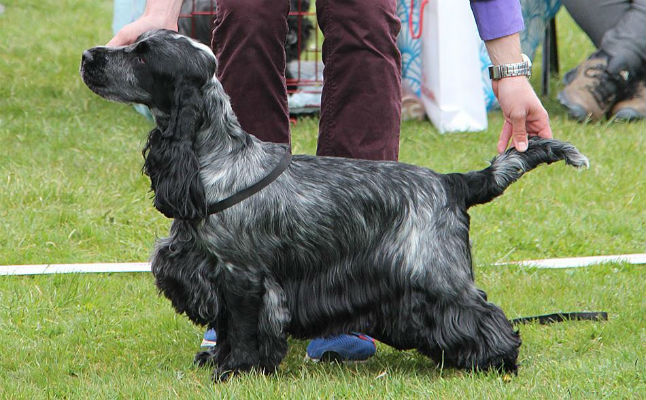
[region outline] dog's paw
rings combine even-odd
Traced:
[[[216,359],[217,353],[214,349],[205,351],[201,351],[196,354],[194,358],[194,364],[199,367],[210,366],[215,366],[217,363]]]
[[[212,375],[212,378],[215,383],[224,383],[228,381],[234,377],[242,374],[251,373],[261,374],[265,375],[269,375],[274,374],[277,370],[277,366],[272,366],[266,367],[255,365],[244,365],[237,367],[229,366],[220,366],[215,368]]]
[[[213,371],[212,378],[215,384],[216,383],[224,383],[228,382],[231,378],[239,374],[241,372],[237,370],[236,370],[217,368]]]

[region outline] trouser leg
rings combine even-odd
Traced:
[[[601,49],[610,56],[608,71],[612,73],[617,73],[624,69],[637,74],[646,63],[646,0],[603,0],[599,1],[581,0],[563,0],[564,5],[577,23],[590,38],[597,48]]]
[[[285,78],[285,43],[287,32],[287,18],[290,6],[288,1],[256,0],[218,0],[212,46],[219,62],[218,76],[231,100],[232,106],[243,129],[264,141],[280,143],[289,143],[289,116]]]
[[[611,56],[609,61],[608,72],[615,73],[625,69],[635,74],[643,70],[646,63],[646,0],[634,0],[631,4],[631,8],[627,11],[615,27],[606,32],[603,37],[600,48]]]
[[[324,155],[379,160],[396,160],[398,156],[401,104],[401,57],[395,41],[400,28],[400,20],[396,17],[396,0],[317,0],[317,16],[324,38],[323,48],[324,84],[321,105],[321,118],[317,154]]]

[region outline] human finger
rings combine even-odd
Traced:
[[[507,149],[512,133],[512,127],[510,123],[506,120],[505,120],[500,134],[499,139],[497,146],[497,150],[500,155]]]
[[[117,32],[113,38],[105,46],[112,47],[123,46],[128,45],[134,42],[137,36],[133,34],[133,30],[131,24],[125,26]]]
[[[525,111],[520,111],[514,110],[510,115],[510,119],[512,127],[512,143],[516,150],[522,152],[526,150],[528,145],[527,142],[526,118],[527,116]]]
[[[553,133],[551,129],[550,123],[549,116],[546,110],[541,107],[541,111],[538,116],[536,125],[538,129],[537,129],[535,135],[544,138],[548,138],[548,139],[553,137]]]

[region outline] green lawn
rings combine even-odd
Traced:
[[[560,164],[541,167],[524,177],[495,202],[472,209],[472,239],[477,283],[512,317],[557,311],[602,310],[610,312],[610,321],[522,326],[521,368],[517,377],[443,370],[414,352],[397,352],[381,344],[377,355],[367,363],[347,366],[310,364],[302,361],[306,342],[292,340],[289,354],[275,377],[246,375],[224,385],[211,384],[208,370],[197,369],[190,364],[203,330],[174,313],[168,301],[157,296],[150,274],[125,274],[0,277],[0,398],[197,398],[214,397],[257,398],[563,398],[646,398],[646,269],[642,266],[610,264],[575,270],[548,270],[493,266],[496,262],[535,258],[642,253],[646,245],[645,123],[625,124],[600,123],[583,125],[569,120],[553,98],[562,84],[554,77],[551,98],[544,99],[556,137],[572,142],[591,159],[591,168],[581,172]],[[155,238],[165,234],[170,222],[152,208],[147,178],[141,174],[141,149],[150,124],[129,107],[104,101],[86,89],[77,75],[82,50],[110,39],[111,1],[1,0],[6,7],[0,23],[0,264],[19,264],[146,261]],[[440,135],[428,122],[407,122],[402,126],[401,161],[448,172],[481,169],[493,155],[502,118],[493,112],[487,132]],[[574,66],[592,50],[591,45],[563,10],[558,18],[560,60],[563,72]],[[304,118],[292,128],[295,153],[315,152],[317,121]],[[538,67],[532,82],[539,82]]]

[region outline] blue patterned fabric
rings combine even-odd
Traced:
[[[114,0],[114,10],[112,26],[113,33],[115,34],[124,26],[132,22],[142,15],[145,9],[146,0]]]
[[[420,16],[419,9],[420,0],[415,0],[415,4],[413,8],[414,12],[410,13],[410,0],[398,0],[397,14],[401,21],[401,30],[397,40],[398,47],[401,53],[402,67],[402,84],[406,85],[417,97],[421,97],[422,62],[421,53],[422,50],[421,39],[412,39],[409,28],[409,19],[412,17],[413,28],[415,32],[419,32],[419,20]]]
[[[216,333],[214,329],[209,329],[205,331],[201,345],[202,348],[207,349],[216,346],[217,342],[217,337]]]
[[[327,357],[331,360],[342,361],[363,361],[375,354],[376,350],[374,339],[366,335],[355,333],[350,334],[344,334],[328,338],[323,338],[313,339],[308,345],[306,351],[308,358],[315,361],[319,361]]]
[[[147,0],[114,0],[114,9],[112,27],[113,34],[115,34],[124,26],[136,20],[139,16],[143,14]],[[138,112],[145,116],[148,120],[152,121],[153,119],[151,112],[145,105],[139,104],[135,104],[134,107]]]
[[[521,6],[526,28],[520,34],[521,44],[523,52],[533,61],[537,48],[542,42],[544,36],[544,32],[547,22],[553,18],[561,7],[561,0],[521,0]]]
[[[479,56],[481,64],[481,76],[482,88],[486,107],[487,111],[499,108],[499,106],[491,85],[491,81],[489,77],[488,67],[491,63],[484,41],[482,41],[479,48]]]

